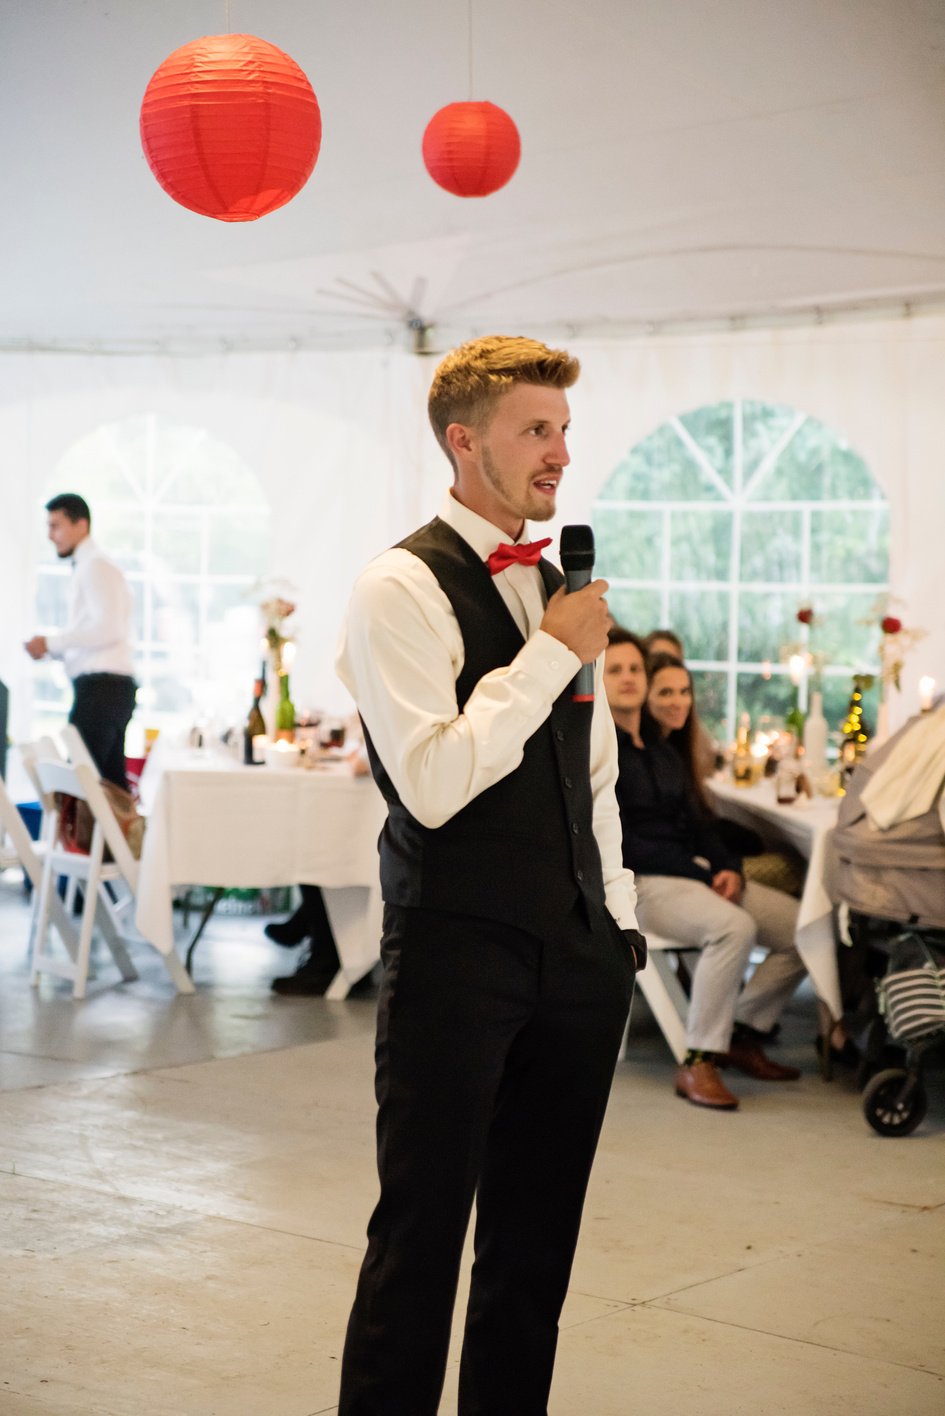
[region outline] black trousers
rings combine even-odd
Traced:
[[[135,707],[136,683],[130,676],[102,673],[79,675],[73,682],[74,700],[68,721],[78,729],[103,778],[127,789],[124,743],[126,730]]]
[[[386,907],[382,948],[385,973],[379,1003],[376,1052],[377,1136],[381,1195],[372,1219],[344,1351],[339,1416],[435,1416],[442,1388],[461,1255],[474,1197],[476,1201],[475,1257],[460,1373],[459,1416],[545,1416],[552,1375],[560,1309],[566,1294],[587,1185],[633,987],[633,963],[625,941],[609,916],[590,929],[575,913],[545,938],[494,922],[431,911]]]

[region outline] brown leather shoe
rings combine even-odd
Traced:
[[[707,1060],[698,1060],[677,1069],[675,1081],[675,1093],[695,1105],[716,1109],[735,1110],[739,1105],[739,1099],[726,1088],[715,1064]]]
[[[764,1052],[758,1042],[747,1038],[733,1038],[728,1053],[722,1061],[722,1065],[730,1065],[753,1078],[766,1081],[794,1081],[799,1079],[801,1075],[800,1069],[780,1064],[769,1058]]]

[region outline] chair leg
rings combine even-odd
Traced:
[[[89,967],[91,943],[95,919],[94,895],[90,883],[87,888],[78,945],[73,988],[73,997],[78,1000],[85,998]]]
[[[103,884],[100,884],[98,901],[96,907],[96,922],[107,946],[111,953],[124,981],[132,981],[137,979],[139,975],[126,948],[116,923],[115,913]]]
[[[648,958],[646,970],[638,976],[637,987],[643,994],[677,1063],[681,1064],[686,1054],[686,1021],[688,1002],[665,951],[651,950]]]
[[[102,885],[100,876],[104,853],[104,836],[100,825],[96,823],[93,833],[88,863],[88,873],[83,880],[84,898],[82,918],[75,969],[73,996],[76,1000],[85,998],[91,946],[99,896]]]
[[[34,922],[31,938],[32,947],[31,954],[30,984],[37,987],[42,969],[42,960],[47,951],[49,927],[50,899],[52,888],[52,872],[49,866],[45,864],[35,905]]]

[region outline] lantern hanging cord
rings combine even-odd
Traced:
[[[467,0],[468,36],[468,69],[469,91],[469,100],[473,102],[474,92],[473,49],[473,0]]]

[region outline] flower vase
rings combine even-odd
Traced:
[[[275,741],[276,723],[276,716],[279,699],[279,677],[274,665],[270,661],[269,670],[266,677],[264,695],[261,703],[261,707],[266,729],[266,734],[270,741]]]
[[[815,688],[811,694],[809,710],[804,727],[804,743],[806,764],[809,772],[815,776],[823,775],[827,767],[827,754],[828,724],[823,712],[823,692]]]

